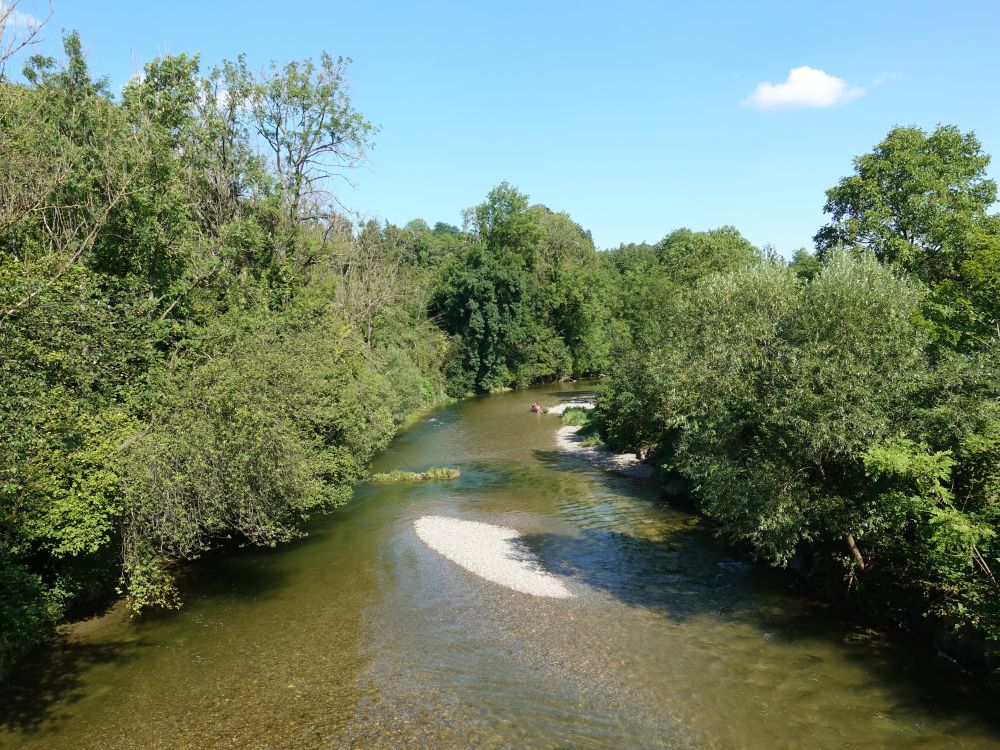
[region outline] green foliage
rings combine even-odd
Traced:
[[[906,438],[890,438],[870,449],[863,457],[867,471],[883,490],[880,498],[897,529],[904,529],[909,533],[887,540],[882,551],[895,566],[906,566],[920,583],[928,600],[928,612],[953,623],[972,626],[995,637],[1000,630],[1000,611],[995,598],[1000,591],[992,570],[1000,561],[1000,547],[997,543],[997,515],[992,498],[973,493],[962,493],[964,503],[956,503],[956,490],[965,490],[954,475],[958,463],[950,450],[932,451],[926,443],[918,444]],[[988,469],[995,475],[997,468],[995,454]]]
[[[357,337],[347,326],[323,319],[295,321],[287,330],[259,330],[241,335],[229,353],[168,380],[152,413],[152,424],[128,449],[122,461],[127,480],[124,582],[136,609],[173,597],[156,593],[148,601],[131,590],[133,569],[142,577],[149,566],[147,542],[163,562],[155,567],[161,570],[171,561],[196,557],[216,540],[233,534],[254,544],[270,546],[298,535],[301,522],[315,511],[332,508],[348,499],[352,485],[362,477],[367,459],[386,444],[396,426],[388,405],[389,384],[359,353]]]
[[[445,329],[460,337],[459,372],[468,372],[475,390],[488,391],[504,387],[512,382],[518,369],[524,364],[522,356],[533,352],[517,345],[533,338],[533,328],[528,301],[530,277],[517,257],[512,255],[502,258],[480,246],[473,246],[467,254],[462,265],[452,267],[445,279],[446,295],[438,302]]]
[[[789,262],[789,267],[795,275],[806,281],[811,281],[822,270],[822,260],[816,255],[809,252],[803,248],[799,248],[793,255],[793,259]]]
[[[893,427],[911,389],[912,370],[920,365],[920,347],[910,315],[918,297],[914,290],[881,269],[873,259],[855,261],[837,254],[814,281],[806,286],[778,264],[706,280],[681,302],[675,321],[675,335],[656,362],[656,382],[669,385],[659,395],[656,414],[663,415],[662,440],[672,442],[671,464],[694,480],[706,512],[720,521],[726,535],[751,542],[763,556],[784,565],[804,542],[830,541],[864,523],[864,502],[854,494],[858,471],[856,455]]]
[[[777,262],[705,279],[676,297],[659,343],[622,361],[599,396],[598,412],[609,440],[634,450],[658,452],[664,465],[692,480],[702,510],[717,522],[720,535],[751,546],[762,558],[783,566],[796,556],[840,562],[858,594],[901,621],[914,606],[924,613],[1000,635],[993,571],[1000,563],[996,541],[997,436],[994,356],[933,358],[927,354],[927,337],[917,314],[925,297],[918,283],[898,278],[872,256],[830,251],[820,271],[810,280]]]
[[[528,197],[515,189],[505,181],[490,191],[485,202],[480,204],[466,212],[466,220],[479,240],[492,252],[521,257],[525,264],[542,234],[536,218],[529,211]]]
[[[303,519],[343,502],[366,471],[366,463],[412,412],[442,399],[446,338],[425,316],[432,276],[376,227],[357,234],[339,213],[325,177],[359,164],[375,130],[353,108],[345,85],[345,60],[326,55],[252,76],[242,58],[201,75],[197,55],[156,58],[112,100],[106,81],[90,76],[78,34],[64,36],[65,62],[35,56],[25,69],[26,86],[0,80],[0,645],[0,677],[18,654],[49,633],[70,612],[81,612],[113,595],[116,581],[136,609],[181,603],[172,578],[176,566],[227,539],[269,546],[300,534]]]
[[[106,81],[90,75],[77,33],[64,35],[65,61],[32,57],[22,86],[0,78],[0,672],[71,612],[105,600],[117,585],[136,609],[181,604],[173,576],[177,566],[225,541],[269,546],[299,536],[305,519],[345,501],[373,455],[415,411],[452,396],[610,372],[594,411],[568,410],[563,421],[580,425],[586,440],[648,455],[692,480],[701,506],[724,535],[780,566],[799,556],[843,575],[852,592],[902,622],[914,611],[1000,639],[1000,396],[999,387],[1000,218],[987,213],[997,195],[977,138],[952,127],[895,129],[826,196],[831,222],[817,233],[817,256],[800,250],[788,265],[755,247],[730,226],[702,233],[680,228],[657,242],[598,252],[588,231],[502,182],[465,215],[465,229],[415,219],[402,228],[370,222],[357,228],[343,216],[329,179],[363,164],[376,129],[354,109],[347,86],[347,59],[324,55],[253,74],[242,56],[203,74],[197,55],[156,58],[113,99]],[[374,482],[457,478],[457,469],[373,476]]]
[[[827,192],[825,210],[833,219],[814,236],[821,254],[838,246],[870,248],[880,260],[904,271],[927,284],[932,291],[923,309],[935,335],[945,346],[975,347],[1000,336],[996,326],[1000,316],[1000,218],[986,213],[998,197],[996,183],[985,176],[990,157],[982,153],[980,143],[973,133],[963,134],[955,126],[941,125],[929,135],[919,128],[896,127],[872,152],[855,158],[855,174],[845,178]]]
[[[658,340],[669,326],[669,310],[664,308],[678,292],[689,287],[700,279],[711,275],[733,271],[761,262],[761,253],[732,227],[725,226],[708,232],[693,232],[687,229],[677,229],[655,245],[628,245],[611,252],[607,264],[610,268],[612,289],[610,296],[613,314],[623,329],[618,332],[619,351],[615,355],[616,360],[627,357],[633,343],[640,346]]]
[[[585,447],[604,445],[601,434],[606,428],[596,411],[593,409],[570,407],[563,412],[562,419],[563,424],[581,427],[577,434],[584,438],[580,444]]]
[[[564,377],[598,373],[606,366],[611,348],[611,314],[607,304],[607,274],[588,234],[565,214],[555,213],[543,206],[529,206],[528,199],[504,182],[490,193],[486,202],[466,212],[467,221],[473,231],[461,253],[452,254],[430,308],[452,339],[452,351],[445,366],[452,395],[522,386]],[[441,231],[442,237],[453,237],[453,233]]]
[[[656,247],[656,259],[675,285],[688,286],[700,279],[718,273],[724,273],[759,263],[762,254],[733,227],[725,226],[708,232],[693,232],[687,229],[679,229],[666,236]]]
[[[588,423],[591,409],[578,407],[568,407],[562,414],[561,420],[564,425],[581,426]]]

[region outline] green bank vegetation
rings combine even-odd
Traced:
[[[584,438],[580,444],[585,447],[603,445],[603,441],[600,435],[601,424],[594,409],[590,409],[578,407],[569,407],[562,413],[562,421],[565,425],[581,427],[576,433]]]
[[[378,483],[399,483],[449,480],[459,478],[461,474],[460,470],[448,467],[432,467],[422,472],[415,472],[396,470],[386,473],[376,473],[371,475],[370,481]]]
[[[1000,639],[1000,380],[1000,219],[989,211],[997,195],[976,136],[953,127],[893,129],[826,197],[830,222],[790,262],[753,246],[734,228],[673,231],[661,240],[598,252],[586,229],[502,183],[466,213],[464,225],[352,223],[331,186],[364,161],[378,130],[354,109],[344,78],[350,61],[325,55],[254,73],[242,57],[204,72],[196,55],[158,57],[116,97],[87,67],[79,37],[67,34],[64,60],[31,57],[20,82],[0,77],[0,671],[62,621],[123,594],[135,610],[181,604],[172,576],[177,566],[222,543],[273,545],[299,535],[305,518],[344,503],[374,455],[413,414],[448,397],[607,373],[594,412],[563,415],[614,448],[638,452],[690,484],[694,500],[723,536],[772,564],[800,569],[834,597],[916,630],[931,625]]]
[[[610,442],[654,457],[665,469],[690,480],[696,502],[726,540],[748,545],[763,561],[804,570],[835,599],[862,605],[882,618],[912,628],[964,633],[968,640],[1000,639],[1000,380],[1000,307],[1000,222],[987,210],[996,200],[996,185],[984,175],[988,161],[974,135],[943,125],[930,134],[914,128],[895,128],[872,152],[855,160],[855,172],[828,191],[826,209],[832,220],[816,234],[817,255],[800,251],[791,262],[753,253],[711,273],[689,272],[689,256],[669,259],[654,250],[644,260],[660,313],[646,324],[635,318],[631,343],[619,350],[597,404]]]
[[[343,80],[348,62],[325,55],[253,75],[242,58],[202,73],[196,55],[155,59],[115,97],[88,69],[77,34],[66,35],[64,61],[30,57],[21,83],[0,80],[0,670],[62,620],[125,594],[134,610],[181,604],[173,580],[174,567],[223,542],[272,546],[299,535],[305,518],[343,503],[366,473],[368,460],[413,412],[444,399],[447,338],[427,317],[431,275],[410,248],[372,222],[357,228],[345,219],[327,179],[362,164],[376,129],[352,108]]]

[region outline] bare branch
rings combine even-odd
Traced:
[[[0,0],[0,79],[4,78],[5,66],[8,60],[25,48],[41,41],[40,31],[52,17],[52,9],[50,4],[45,16],[40,18],[35,15],[17,10],[22,0]]]

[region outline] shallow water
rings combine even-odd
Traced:
[[[694,517],[660,503],[655,485],[603,473],[555,450],[556,417],[529,413],[532,399],[551,404],[582,394],[579,388],[555,387],[469,400],[436,412],[405,433],[376,462],[375,471],[446,465],[462,468],[463,478],[451,482],[360,487],[352,504],[314,524],[308,539],[271,551],[248,550],[204,560],[188,571],[183,610],[130,621],[120,610],[72,628],[63,644],[28,666],[0,705],[0,748],[400,748],[405,747],[670,748],[997,748],[1000,744],[996,705],[961,679],[936,671],[913,645],[848,625],[789,591],[787,578],[736,559]],[[481,579],[427,548],[415,535],[414,520],[426,514],[481,521],[517,529],[548,571],[561,576],[574,598],[536,598]]]

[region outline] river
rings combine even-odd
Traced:
[[[1000,742],[995,706],[971,682],[937,670],[914,644],[840,621],[829,610],[792,593],[787,576],[748,563],[718,543],[700,520],[663,502],[654,483],[606,474],[556,450],[557,417],[529,413],[531,400],[552,404],[583,394],[585,386],[562,386],[467,400],[433,412],[400,436],[375,462],[374,471],[446,465],[462,469],[460,480],[438,483],[361,486],[350,504],[312,524],[308,538],[273,550],[240,550],[199,560],[184,575],[182,610],[130,619],[119,605],[105,616],[69,627],[63,642],[24,668],[0,705],[0,747],[58,750],[92,748],[751,748],[998,748]],[[548,571],[560,576],[575,596],[558,599],[532,597],[480,579],[428,548],[417,538],[413,523],[425,514],[483,521],[517,529]]]

